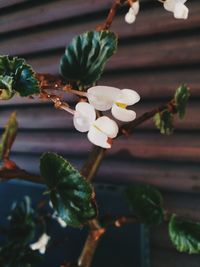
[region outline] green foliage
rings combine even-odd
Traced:
[[[21,96],[29,96],[34,94],[39,93],[39,83],[37,79],[35,78],[35,74],[30,65],[26,64],[25,60],[20,58],[14,57],[4,56],[0,56],[0,99],[3,100],[7,100],[11,98],[17,93]]]
[[[160,131],[161,134],[165,134],[168,135],[172,134],[174,129],[173,124],[173,114],[167,110],[164,110],[164,111],[157,113],[156,114],[154,117],[154,121],[155,125]]]
[[[29,197],[25,197],[23,201],[20,204],[14,203],[11,212],[10,217],[9,215],[10,227],[8,237],[9,241],[13,243],[19,243],[23,245],[25,245],[32,241],[35,235],[35,230],[36,226],[34,221],[33,210],[31,207],[31,202]]]
[[[33,209],[32,211],[30,199],[29,197],[25,197],[21,203],[15,203],[13,204],[9,218],[10,223],[9,227],[6,232],[7,234],[7,244],[0,248],[0,266],[9,267],[31,267],[38,263],[41,259],[37,253],[29,248],[29,243],[34,239],[35,233],[35,228],[36,226],[34,222]]]
[[[109,58],[114,54],[117,48],[117,36],[113,33],[109,31],[90,31],[82,34],[74,38],[73,40],[66,49],[65,53],[61,60],[60,71],[63,77],[70,81],[74,81],[83,86],[91,85],[96,82],[100,78],[103,71],[106,63]]]
[[[169,235],[172,242],[178,251],[182,252],[186,252],[190,254],[195,254],[200,253],[200,223],[190,220],[186,220],[179,218],[178,218],[175,214],[171,216],[169,224]]]
[[[70,163],[60,156],[54,153],[44,153],[41,159],[40,164],[40,168],[41,174],[45,179],[47,185],[49,189],[50,197],[54,208],[60,217],[69,225],[76,227],[80,227],[89,220],[95,218],[97,214],[96,207],[94,200],[94,193],[91,185]]]
[[[8,100],[14,96],[13,83],[13,78],[9,76],[5,75],[6,76],[0,75],[0,99],[3,100]]]
[[[160,193],[153,187],[149,185],[140,185],[136,186],[131,186],[127,187],[126,194],[128,200],[130,204],[132,210],[134,214],[138,217],[141,222],[148,224],[158,224],[162,222],[163,218],[163,199]]]
[[[38,263],[41,262],[42,258],[39,255],[39,254],[34,251],[31,250],[28,246],[24,247],[18,244],[9,244],[1,248],[0,249],[0,266],[5,267],[29,267],[38,266]]]
[[[186,107],[188,102],[189,96],[190,98],[189,88],[187,86],[183,85],[181,86],[176,90],[175,95],[175,101],[177,112],[179,116],[180,119],[183,119],[185,115],[186,111]]]
[[[10,116],[6,125],[5,128],[4,132],[2,136],[2,140],[0,146],[0,158],[1,160],[9,157],[10,150],[15,139],[17,133],[18,127],[18,125],[16,117],[16,112],[13,112]]]

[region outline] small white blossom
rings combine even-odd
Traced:
[[[81,102],[76,105],[76,110],[75,110],[73,122],[76,129],[81,132],[88,132],[88,137],[89,141],[98,146],[105,148],[110,148],[111,146],[111,139],[116,137],[116,136],[118,132],[118,127],[116,123],[112,120],[105,116],[101,117],[96,120],[96,113],[94,108],[91,104],[83,102]],[[106,103],[107,108],[108,107],[108,103]],[[102,105],[105,102],[103,101]],[[100,101],[101,103],[101,98]]]
[[[189,9],[185,6],[185,2],[188,0],[166,0],[164,3],[164,8],[168,11],[173,13],[175,18],[180,19],[187,19],[188,17]]]
[[[129,9],[129,10],[125,16],[125,21],[129,24],[130,24],[134,23],[136,19],[136,15],[138,14],[139,10],[139,1],[136,1],[132,3],[130,8]]]
[[[90,125],[95,121],[96,117],[96,113],[94,107],[88,103],[84,102],[80,102],[76,105],[75,110],[75,112],[73,120],[74,125],[76,129],[77,130],[81,132],[85,132],[89,131]]]
[[[124,122],[128,122],[134,120],[136,116],[135,112],[131,110],[127,110],[126,107],[132,105],[136,103],[140,100],[140,96],[139,95],[136,91],[128,89],[125,89],[121,90],[117,88],[113,87],[103,86],[96,86],[89,89],[88,88],[87,95],[88,99],[91,105],[93,105],[96,110],[105,111],[111,109],[112,115],[117,119]]]
[[[106,148],[106,149],[111,148],[111,140],[117,136],[118,132],[118,126],[116,123],[116,122],[105,116],[101,116],[103,117],[98,118],[90,127],[88,134],[88,139],[94,144],[101,147]]]
[[[131,24],[135,22],[136,18],[136,16],[132,13],[130,11],[126,13],[128,14],[125,15],[125,22],[129,24]]]
[[[49,237],[46,233],[43,233],[41,237],[38,240],[38,241],[30,245],[30,248],[33,250],[39,250],[40,253],[43,254],[45,253],[47,245],[50,239],[50,235]]]

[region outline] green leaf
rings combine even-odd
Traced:
[[[172,134],[174,129],[173,124],[173,114],[170,112],[166,110],[160,112],[155,115],[153,121],[154,119],[155,126],[159,129],[161,134],[165,134],[168,135]]]
[[[6,125],[5,128],[4,132],[2,136],[2,140],[0,146],[0,159],[7,159],[9,158],[10,150],[15,139],[17,133],[18,127],[18,125],[16,117],[16,112],[13,112],[10,116]]]
[[[14,203],[12,207],[11,214],[9,217],[10,225],[9,231],[8,234],[8,238],[10,242],[18,243],[24,245],[25,245],[32,241],[35,235],[35,231],[36,225],[35,226],[33,211],[31,207],[31,202],[29,197],[25,197],[23,201],[20,203]]]
[[[38,266],[42,259],[40,255],[36,252],[31,250],[28,246],[24,247],[19,245],[20,244],[15,244],[11,243],[13,244],[8,244],[0,248],[0,266],[5,267],[29,267]]]
[[[17,57],[0,56],[0,99],[5,100],[9,99],[14,96],[15,93],[17,93],[21,96],[28,96],[39,93],[40,89],[39,87],[39,83],[35,76],[35,72],[33,70],[30,65],[26,64],[25,60]]]
[[[153,187],[149,185],[139,185],[137,186],[131,186],[127,187],[126,191],[126,195],[129,202],[132,210],[136,215],[143,223],[150,224],[158,224],[162,222],[163,218],[163,199],[160,193]]]
[[[96,82],[101,76],[103,72],[105,65],[107,61],[115,52],[117,48],[117,36],[113,33],[109,31],[90,31],[82,34],[74,38],[67,48],[61,60],[60,67],[60,71],[63,77],[70,81],[74,81],[84,86],[90,85]]]
[[[13,78],[9,76],[4,76],[0,75],[0,99],[4,100],[8,100],[13,97],[14,93],[13,86]]]
[[[200,253],[200,223],[190,220],[186,220],[179,218],[174,214],[173,214],[170,219],[169,226],[169,235],[172,242],[178,251],[182,252],[186,252],[190,254],[195,254]]]
[[[176,90],[175,97],[175,101],[177,112],[179,116],[180,119],[183,119],[185,115],[186,111],[186,107],[188,102],[188,100],[190,96],[189,88],[187,86],[183,85],[181,86]]]
[[[89,220],[95,218],[97,214],[96,206],[94,200],[94,194],[93,189],[91,185],[70,163],[60,156],[54,153],[44,153],[41,159],[40,164],[40,168],[41,174],[44,178],[49,189],[50,193],[50,198],[54,208],[57,212],[59,217],[60,217],[69,225],[76,227],[80,227]]]

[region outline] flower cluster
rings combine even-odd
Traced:
[[[68,111],[74,115],[73,122],[76,129],[81,132],[88,132],[87,136],[90,142],[96,145],[106,149],[111,148],[112,140],[114,138],[117,136],[119,129],[117,123],[113,120],[106,116],[102,116],[97,119],[96,111],[106,111],[111,110],[112,116],[116,119],[123,122],[130,122],[136,118],[136,114],[134,111],[126,109],[127,107],[136,103],[140,100],[140,97],[136,91],[128,89],[119,89],[114,87],[102,86],[95,86],[88,89],[86,93],[82,93],[83,96],[87,97],[89,103],[85,102],[80,102],[76,105],[74,113],[66,107],[66,111]]]
[[[164,8],[168,11],[173,13],[175,18],[180,19],[187,19],[188,17],[189,10],[188,9],[185,5],[185,2],[188,0],[159,0],[164,3],[163,4]],[[129,10],[125,16],[125,21],[129,24],[130,24],[134,23],[136,19],[136,15],[138,14],[139,10],[139,0],[133,1],[135,0],[131,1],[130,2],[130,6]]]

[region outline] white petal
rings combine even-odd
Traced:
[[[88,103],[84,102],[79,102],[76,106],[76,111],[73,120],[74,125],[76,129],[77,130],[81,132],[87,132],[89,129],[91,124],[95,121],[96,117],[96,113],[94,107]]]
[[[131,6],[131,9],[135,16],[138,14],[140,6],[139,3],[139,1],[135,1],[137,2],[133,2]]]
[[[166,0],[163,5],[166,10],[172,12],[174,12],[175,4],[178,2],[175,0]]]
[[[60,225],[63,229],[64,228],[67,227],[67,223],[62,219],[59,217],[57,217],[57,221]]]
[[[134,111],[125,109],[123,108],[121,108],[114,104],[111,110],[113,116],[117,119],[124,122],[128,122],[133,121],[136,117],[136,113]]]
[[[187,19],[188,17],[189,9],[183,4],[179,2],[179,4],[178,2],[175,6],[174,13],[174,17],[178,19]]]
[[[94,124],[98,129],[105,134],[106,134],[107,137],[111,138],[115,138],[117,136],[118,132],[118,127],[117,123],[113,120],[107,117],[107,116],[103,116],[99,118],[94,122],[93,126]]]
[[[136,91],[128,89],[125,89],[121,90],[119,97],[116,99],[116,103],[117,102],[128,105],[132,105],[138,102],[139,102],[140,98],[139,94]]]
[[[38,241],[30,245],[30,248],[33,250],[39,250],[41,254],[44,254],[46,250],[46,247],[50,239],[50,235],[49,237],[45,232],[38,240]]]
[[[46,249],[45,245],[43,248],[42,246],[39,250],[39,251],[41,254],[45,254],[46,250]]]
[[[96,87],[92,87],[87,91],[87,95],[89,103],[97,110],[101,111],[105,111],[111,109],[113,103],[116,98],[120,92],[120,89],[114,87],[104,86],[94,86]]]
[[[131,24],[135,22],[136,18],[135,14],[131,12],[128,12],[125,16],[125,21],[126,23]]]
[[[89,131],[87,135],[88,138],[90,142],[94,144],[95,145],[99,146],[103,148],[107,148],[105,149],[111,148],[111,146],[108,142],[107,143],[108,139],[107,135],[100,131],[96,128],[93,126],[91,126]]]

